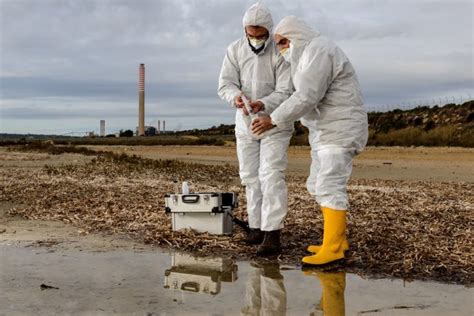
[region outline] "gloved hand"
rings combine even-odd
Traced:
[[[252,101],[254,102],[250,102],[249,105],[252,109],[253,113],[257,113],[264,110],[264,104],[260,101]]]
[[[257,135],[260,135],[267,131],[277,126],[273,124],[271,117],[267,115],[262,115],[258,117],[252,122],[252,132]]]
[[[246,108],[245,107],[243,100],[241,95],[239,95],[234,98],[234,104],[237,108],[242,109],[244,114],[248,116],[249,114]]]

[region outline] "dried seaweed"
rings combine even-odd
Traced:
[[[9,213],[31,219],[58,220],[78,226],[85,232],[127,233],[142,242],[189,251],[199,254],[228,254],[238,258],[251,258],[256,251],[255,247],[245,245],[242,241],[244,232],[237,228],[232,236],[217,236],[197,233],[193,231],[172,232],[169,216],[164,213],[164,194],[176,191],[176,183],[185,180],[191,182],[193,191],[237,191],[241,197],[241,207],[235,212],[240,219],[245,217],[245,202],[243,189],[238,183],[237,171],[234,167],[193,164],[170,160],[153,160],[121,155],[100,155],[86,165],[72,165],[29,170],[21,169],[0,169],[0,201],[21,202],[23,206],[11,209]],[[474,280],[473,223],[473,183],[414,182],[379,180],[351,180],[349,187],[351,206],[348,221],[348,229],[351,246],[345,266],[348,270],[364,274],[399,277],[407,279],[428,279],[472,285]],[[282,263],[298,264],[308,243],[320,243],[322,235],[322,220],[317,203],[307,194],[303,178],[288,176],[289,210],[283,234],[284,250],[279,259]]]

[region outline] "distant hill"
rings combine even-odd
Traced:
[[[368,114],[369,128],[369,145],[382,146],[453,146],[474,147],[474,101],[469,101],[462,104],[447,104],[443,106],[426,107],[428,106],[419,107],[409,110],[403,110],[397,109],[387,112],[371,112]],[[222,125],[200,130],[197,129],[178,132],[181,135],[208,136],[229,135],[234,134],[235,125],[226,125]],[[292,140],[292,145],[307,145],[307,130],[299,122],[295,122],[295,134]]]
[[[181,135],[205,136],[231,135],[234,135],[234,132],[235,124],[228,125],[222,124],[218,126],[212,126],[211,128],[205,129],[196,129],[179,131],[174,134]]]
[[[441,107],[436,106],[430,107],[426,106],[404,111],[398,109],[388,112],[372,112],[368,114],[370,128],[376,132],[387,132],[391,130],[397,130],[409,127],[414,127],[421,128],[426,131],[443,126],[454,126],[460,129],[472,128],[474,121],[474,101],[470,101],[461,105],[451,104],[447,104]]]
[[[374,112],[368,114],[369,126],[369,145],[382,145],[391,146],[395,145],[404,146],[418,145],[431,146],[453,146],[474,147],[474,101],[471,100],[462,104],[447,104],[441,107],[437,106],[431,107],[420,107],[410,110],[395,110],[387,112]]]

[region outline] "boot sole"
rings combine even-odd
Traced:
[[[275,251],[265,251],[261,252],[257,251],[256,254],[258,256],[262,257],[277,256],[281,254],[281,249],[279,249]]]
[[[302,262],[301,263],[302,268],[308,269],[309,268],[315,268],[313,269],[322,268],[326,268],[335,266],[340,265],[345,263],[345,258],[341,258],[343,259],[339,259],[323,264],[319,265]]]
[[[317,252],[313,252],[306,249],[307,252],[313,254],[317,254]],[[345,253],[349,251],[349,249],[342,250],[345,252],[343,253]]]
[[[244,243],[248,245],[260,245],[263,241],[264,240],[259,241],[255,241],[249,242],[251,241],[245,241],[244,239]]]

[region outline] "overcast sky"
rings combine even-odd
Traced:
[[[139,63],[146,63],[146,125],[156,125],[157,119],[165,120],[169,130],[209,127],[223,123],[232,123],[235,110],[219,99],[216,93],[218,75],[227,45],[243,35],[242,18],[245,11],[254,1],[196,0],[0,0],[0,93],[1,111],[0,132],[17,133],[58,133],[99,131],[99,120],[105,119],[107,134],[122,129],[135,129],[138,115],[137,78]],[[474,97],[473,40],[473,1],[444,0],[440,1],[410,0],[403,1],[365,0],[355,1],[339,0],[292,0],[272,1],[263,1],[271,10],[275,24],[286,15],[292,14],[300,16],[316,29],[334,40],[346,53],[356,69],[368,107],[450,97]]]

